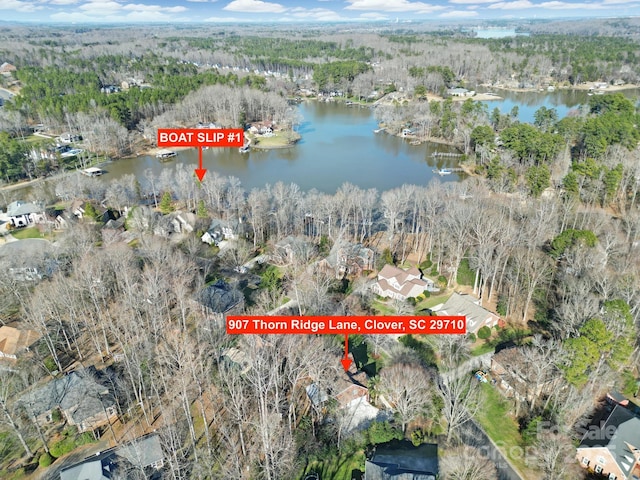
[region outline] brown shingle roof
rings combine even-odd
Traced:
[[[39,338],[39,334],[37,332],[30,330],[21,330],[7,326],[2,326],[0,329],[0,351],[5,355],[15,356],[20,351],[30,346]]]

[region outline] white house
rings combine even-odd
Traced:
[[[11,223],[15,227],[21,227],[36,223],[44,223],[46,220],[46,216],[43,208],[33,203],[29,203],[22,201],[15,201],[7,206],[7,215]]]

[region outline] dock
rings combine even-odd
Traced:
[[[103,174],[104,172],[101,168],[95,167],[90,167],[83,170],[81,170],[81,173],[86,176],[93,177],[99,176]]]
[[[432,152],[432,157],[461,157],[465,155],[461,153],[451,152]]]
[[[166,150],[161,150],[157,152],[156,157],[157,158],[162,161],[170,159],[176,156],[177,155],[175,151],[164,149]]]

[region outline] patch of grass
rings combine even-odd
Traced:
[[[510,416],[510,410],[508,401],[500,394],[496,388],[488,384],[481,384],[483,397],[482,406],[477,419],[489,437],[499,446],[501,450],[517,469],[523,472],[527,470],[521,449],[523,444],[517,421]]]
[[[300,477],[300,480],[303,480],[306,474],[314,472],[319,474],[320,480],[343,480],[352,478],[352,470],[359,470],[364,468],[365,458],[364,451],[360,450],[355,452],[342,452],[338,455],[320,460],[316,460],[309,463]]]
[[[43,236],[40,232],[37,227],[30,227],[28,228],[17,229],[11,231],[11,235],[15,238],[19,240],[33,238],[43,238]]]
[[[476,274],[474,270],[470,268],[469,261],[466,257],[461,261],[457,272],[456,281],[458,285],[463,285],[472,286],[475,281],[475,276]]]
[[[394,315],[396,310],[392,307],[378,300],[374,300],[371,305],[371,306],[376,312],[377,313],[381,315]]]
[[[491,352],[495,350],[495,346],[492,342],[487,342],[481,341],[483,342],[478,342],[472,347],[470,352],[472,356],[479,356]]]
[[[416,312],[418,312],[426,309],[430,309],[438,305],[446,302],[451,295],[451,293],[446,293],[434,295],[433,294],[428,298],[421,301],[416,304]]]

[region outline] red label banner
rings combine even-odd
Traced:
[[[240,316],[232,315],[227,317],[226,324],[226,333],[231,334],[401,334],[466,334],[466,317],[462,316],[319,316]]]
[[[240,147],[244,145],[244,133],[242,129],[158,129],[157,136],[157,147]]]

